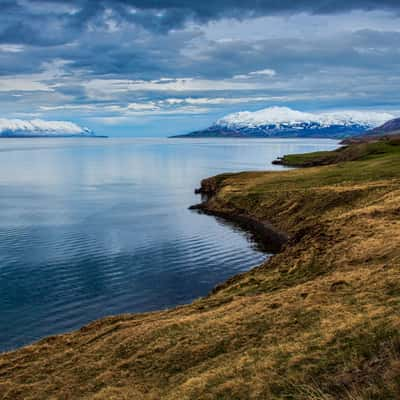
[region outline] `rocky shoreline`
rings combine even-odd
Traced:
[[[260,220],[257,218],[252,216],[244,210],[237,210],[221,209],[214,206],[212,200],[216,193],[211,190],[209,185],[212,180],[206,179],[201,182],[201,187],[195,190],[195,194],[200,194],[204,200],[201,203],[193,205],[189,209],[198,211],[202,213],[218,217],[236,224],[242,228],[251,232],[256,240],[263,246],[263,248],[274,253],[278,252],[288,243],[288,235],[275,227],[269,222],[265,220]]]

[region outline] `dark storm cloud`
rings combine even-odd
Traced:
[[[73,0],[69,1],[55,0],[38,1],[28,0],[1,0],[0,5],[1,9],[0,20],[0,43],[14,43],[46,46],[66,43],[77,38],[81,32],[88,28],[88,24],[98,22],[97,18],[107,10],[111,10],[115,18],[125,20],[143,27],[148,30],[158,32],[166,32],[172,29],[182,28],[187,21],[206,22],[222,18],[231,17],[240,19],[251,16],[262,16],[283,13],[293,13],[305,12],[316,14],[328,14],[351,10],[366,10],[385,9],[400,10],[400,2],[396,0],[323,0],[319,1],[311,0],[266,0],[262,1],[258,0],[247,1],[239,0],[198,1],[172,0]]]
[[[134,77],[137,72],[144,79],[150,79],[157,75],[177,76],[182,74],[193,73],[203,76],[225,77],[230,74],[237,74],[263,67],[268,62],[281,70],[292,68],[288,63],[293,59],[301,60],[303,56],[311,57],[308,61],[325,54],[355,59],[354,50],[345,42],[338,54],[317,47],[320,55],[316,54],[315,48],[307,52],[295,49],[296,40],[291,38],[288,45],[284,39],[261,42],[256,50],[246,41],[227,44],[209,43],[200,60],[193,61],[183,55],[181,50],[196,37],[196,33],[174,29],[181,28],[189,21],[204,22],[229,17],[243,18],[281,13],[291,13],[306,12],[318,14],[327,14],[356,9],[400,9],[400,2],[392,0],[373,1],[369,0],[320,0],[286,0],[242,1],[236,0],[202,1],[168,0],[72,0],[68,1],[54,0],[0,0],[0,44],[27,45],[23,57],[30,62],[20,62],[21,56],[17,53],[0,53],[0,74],[39,72],[44,63],[56,58],[71,60],[66,69],[88,69],[94,75],[109,74],[119,75],[127,73]],[[369,39],[382,42],[393,38],[391,33],[377,35],[372,31]],[[117,29],[111,33],[109,23],[114,24]],[[366,31],[358,40],[369,35]],[[338,46],[334,42],[333,49]],[[212,62],[213,58],[219,62]]]
[[[190,17],[194,17],[204,21],[226,17],[258,16],[262,16],[280,13],[290,13],[307,12],[317,14],[324,14],[335,13],[353,9],[364,10],[370,10],[387,8],[392,9],[399,9],[400,7],[398,0],[383,0],[381,1],[373,0],[282,0],[278,1],[274,0],[252,0],[248,1],[238,0],[199,1],[171,0],[164,0],[160,1],[156,0],[119,0],[115,1],[104,1],[101,3],[109,6],[112,4],[118,4],[122,6],[128,6],[143,10],[152,10],[163,9],[167,11],[164,18],[172,20],[171,15],[178,15],[177,21],[181,22],[182,16],[182,12]]]

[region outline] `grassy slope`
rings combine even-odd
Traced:
[[[261,220],[268,220],[290,235],[290,242],[283,250],[263,265],[232,279],[219,287],[209,296],[190,305],[163,312],[122,316],[98,321],[76,332],[46,339],[34,345],[0,356],[0,399],[80,398],[107,399],[390,399],[399,399],[400,388],[400,147],[393,143],[382,143],[381,151],[364,152],[359,160],[326,166],[281,172],[252,172],[220,176],[204,181],[217,192],[207,205],[210,210],[229,213],[244,212]]]
[[[361,138],[359,142],[355,139],[349,139],[355,142],[350,146],[345,146],[333,151],[325,151],[302,154],[289,154],[278,160],[274,163],[297,167],[306,167],[324,165],[328,165],[341,162],[367,159],[380,154],[385,154],[393,152],[397,152],[397,145],[400,144],[400,135],[393,135],[381,140],[365,137]]]

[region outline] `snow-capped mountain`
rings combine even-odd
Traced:
[[[93,132],[87,128],[78,125],[72,122],[66,121],[49,121],[37,119],[33,120],[5,119],[0,118],[0,137],[90,137],[95,136]]]
[[[357,111],[343,111],[320,113],[308,113],[295,110],[285,107],[271,107],[253,112],[246,111],[230,114],[220,119],[210,127],[204,130],[190,133],[191,134],[181,136],[188,137],[301,137],[342,138],[359,134],[376,127],[395,117],[391,114],[383,112]]]

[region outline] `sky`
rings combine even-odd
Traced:
[[[400,110],[400,0],[216,0],[212,1],[182,0],[0,0],[0,118],[30,120],[40,119],[69,121],[110,136],[162,136],[184,133],[204,128],[228,113],[246,110],[252,111],[271,106],[287,106],[303,111],[348,110],[359,109],[393,111]]]

